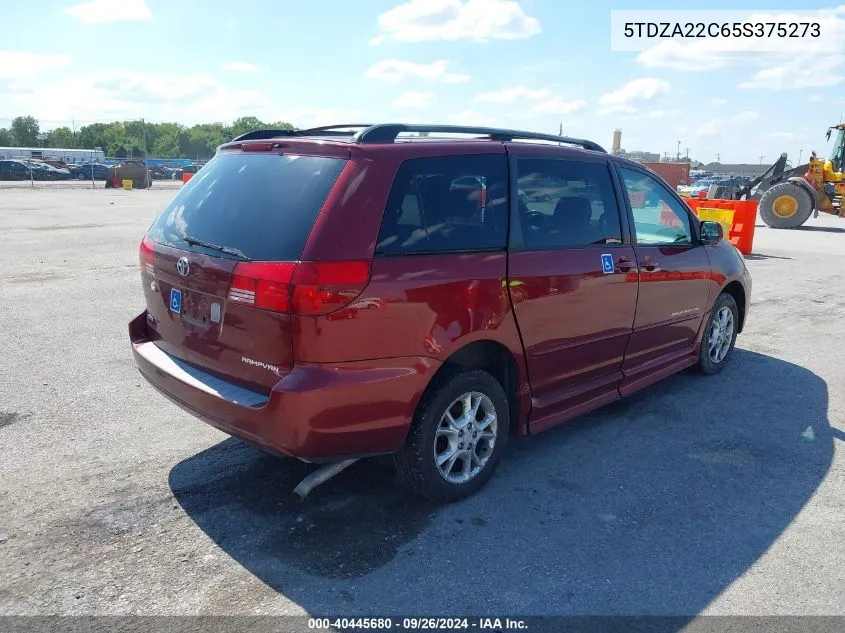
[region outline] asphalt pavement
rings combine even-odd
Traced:
[[[42,186],[0,189],[0,614],[294,614],[399,615],[510,614],[845,615],[845,352],[845,221],[822,216],[798,231],[776,231],[758,225],[754,254],[746,259],[755,282],[750,316],[731,367],[714,378],[685,373],[561,428],[510,443],[507,456],[492,482],[473,498],[444,508],[415,500],[397,486],[390,465],[382,460],[359,462],[300,502],[290,491],[311,466],[266,455],[205,425],[166,401],[136,371],[127,340],[127,323],[143,309],[137,250],[140,237],[174,191],[173,186],[134,191]]]

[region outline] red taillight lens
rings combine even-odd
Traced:
[[[139,256],[141,271],[150,275],[154,275],[155,271],[154,263],[155,243],[149,237],[145,236],[140,243],[139,252]]]
[[[288,312],[290,305],[290,281],[297,263],[283,262],[243,262],[236,265],[230,285],[228,296],[229,300],[263,309],[280,312]]]
[[[304,315],[322,315],[338,310],[348,305],[357,298],[369,282],[370,272],[370,262],[301,262],[296,270],[293,281],[293,312]]]
[[[347,306],[362,292],[370,278],[370,262],[243,262],[236,265],[229,289],[228,297],[231,301],[267,310],[313,316],[327,314]]]

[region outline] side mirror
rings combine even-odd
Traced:
[[[702,221],[700,225],[700,236],[702,244],[712,245],[721,241],[724,237],[724,233],[722,225],[720,223],[712,221]]]

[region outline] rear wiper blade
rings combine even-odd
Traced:
[[[220,245],[193,237],[193,236],[186,235],[181,239],[185,242],[191,245],[196,245],[232,255],[244,260],[249,260],[250,258],[238,249]]]

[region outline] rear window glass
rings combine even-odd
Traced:
[[[290,155],[237,153],[217,156],[206,165],[184,186],[163,211],[148,232],[149,237],[159,243],[183,249],[204,251],[204,247],[185,243],[185,236],[242,253],[247,258],[260,261],[293,261],[299,258],[318,214],[345,164],[346,159]],[[223,257],[232,256],[213,250],[205,250],[210,254]]]

